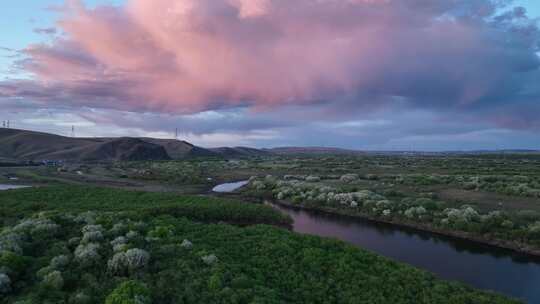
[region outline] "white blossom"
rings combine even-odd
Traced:
[[[10,292],[11,290],[11,280],[8,275],[4,273],[0,273],[0,294],[6,294]]]
[[[191,249],[193,246],[192,242],[188,241],[190,240],[184,239],[180,246],[183,248],[187,249]]]
[[[212,254],[210,255],[203,256],[202,258],[201,258],[204,263],[208,265],[211,265],[219,261],[216,255]]]
[[[359,176],[356,174],[345,174],[340,177],[340,181],[347,183],[350,183],[354,181],[358,180]]]
[[[135,231],[132,230],[127,233],[126,232],[126,237],[131,240],[134,239],[138,238],[139,237],[139,233]]]
[[[114,275],[122,275],[126,272],[127,268],[127,260],[126,256],[124,252],[119,252],[121,253],[117,253],[108,261],[107,265],[108,267],[108,271]]]
[[[91,231],[84,233],[81,242],[84,243],[99,242],[103,240],[103,235],[101,231]]]
[[[320,177],[311,175],[305,178],[307,179],[304,179],[308,182],[319,182],[321,180]]]
[[[17,225],[13,228],[13,231],[34,234],[53,234],[57,232],[60,226],[53,222],[52,220],[44,218],[30,218],[23,220]]]
[[[104,229],[103,229],[102,225],[87,225],[82,228],[82,233],[97,232],[103,232]]]
[[[68,265],[70,261],[68,256],[66,255],[60,255],[55,257],[51,260],[50,265],[53,269],[59,270],[63,269]]]
[[[135,248],[134,249],[130,249],[125,253],[127,261],[127,265],[130,270],[134,270],[146,267],[149,262],[150,258],[150,254],[146,251],[141,249]]]
[[[428,211],[423,207],[421,206],[417,207],[412,207],[406,210],[405,209],[404,215],[409,218],[421,217],[423,215]]]
[[[60,271],[56,270],[55,270],[46,275],[43,279],[43,283],[55,289],[59,290],[63,288],[64,284],[64,280]]]
[[[89,243],[85,244],[80,244],[76,249],[74,253],[76,260],[80,262],[81,264],[86,266],[91,265],[95,262],[99,260],[101,257],[98,252],[100,245],[98,244],[92,243]]]
[[[7,251],[15,253],[19,255],[23,253],[23,246],[24,236],[20,234],[8,231],[9,232],[2,233],[0,236],[0,253]]]
[[[96,218],[97,216],[95,212],[91,211],[87,211],[78,215],[75,219],[76,221],[80,223],[93,224],[96,222]]]
[[[120,244],[126,244],[128,243],[128,239],[127,238],[123,236],[119,236],[110,242],[111,246],[113,246],[113,247]]]
[[[120,252],[127,251],[128,247],[129,248],[127,244],[117,244],[113,246],[113,252],[116,252],[114,253]]]

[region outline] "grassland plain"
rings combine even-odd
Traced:
[[[495,294],[477,291],[461,284],[442,281],[428,273],[387,259],[336,240],[300,235],[268,224],[279,225],[288,224],[288,219],[269,207],[200,196],[178,196],[173,194],[136,192],[92,187],[57,186],[0,192],[2,228],[0,235],[0,303],[125,303],[449,303],[520,303]]]

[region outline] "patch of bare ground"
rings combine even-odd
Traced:
[[[540,211],[540,200],[536,198],[510,196],[502,194],[490,192],[458,189],[454,188],[443,188],[436,191],[441,200],[452,202],[470,203],[476,205],[481,211],[488,211],[496,209],[509,210],[535,210]]]

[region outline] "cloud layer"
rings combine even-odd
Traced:
[[[39,29],[35,31],[55,35],[50,43],[31,45],[22,52],[25,57],[16,62],[17,69],[30,74],[31,78],[0,81],[0,102],[12,104],[18,100],[29,100],[42,107],[85,107],[137,112],[192,114],[208,111],[226,111],[242,108],[256,111],[242,111],[243,127],[279,124],[279,114],[293,106],[298,113],[289,115],[309,123],[359,119],[371,112],[392,109],[428,111],[440,120],[459,119],[464,123],[481,121],[502,128],[532,130],[540,129],[540,75],[540,36],[536,20],[529,19],[524,9],[504,5],[509,1],[489,0],[154,0],[131,0],[121,7],[103,6],[88,8],[80,1],[71,0],[61,9],[62,15],[55,28]],[[291,124],[292,120],[283,120],[283,128]],[[264,119],[259,112],[268,112]],[[249,116],[262,119],[259,123]]]

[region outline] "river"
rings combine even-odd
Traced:
[[[444,236],[429,232],[356,218],[272,204],[272,206],[289,215],[294,221],[293,228],[295,232],[320,236],[336,238],[395,260],[400,261],[431,272],[442,279],[459,281],[480,289],[490,290],[513,297],[522,299],[528,303],[540,303],[540,258],[535,257],[471,241]],[[214,188],[214,192],[232,192],[247,184],[247,181],[219,185]]]
[[[432,233],[366,220],[337,215],[272,205],[292,217],[294,221],[293,228],[295,232],[328,237],[334,237],[398,261],[404,262],[431,272],[443,279],[460,281],[480,289],[491,290],[510,296],[522,299],[530,303],[540,303],[540,259],[491,246],[480,244],[476,242],[442,236]]]

